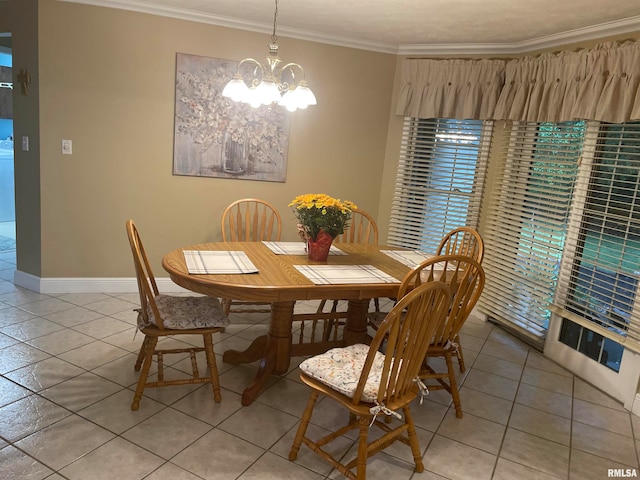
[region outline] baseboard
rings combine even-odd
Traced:
[[[138,291],[138,286],[135,278],[42,278],[17,270],[14,275],[14,284],[38,293],[49,294],[82,293],[132,293]],[[168,278],[156,278],[159,290],[164,293],[180,293],[188,291],[174,283]]]

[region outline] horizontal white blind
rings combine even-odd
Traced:
[[[429,119],[405,118],[400,155],[387,242],[391,245],[421,250],[429,253],[434,252],[443,236],[452,229],[461,226],[477,227],[493,123],[473,120]]]
[[[612,124],[599,124],[594,122],[590,125],[585,141],[585,152],[576,189],[577,208],[572,217],[567,241],[576,247],[566,251],[560,278],[558,293],[555,302],[561,314],[616,341],[636,351],[640,351],[640,306],[637,293],[640,276],[640,123]]]
[[[487,281],[479,303],[479,309],[493,319],[521,333],[533,343],[541,346],[547,330],[568,221],[579,156],[581,151],[584,124],[574,122],[545,124],[518,122],[511,124],[511,131],[497,147],[500,151],[491,158],[506,158],[505,163],[496,169],[494,194],[487,208],[487,221],[483,230],[485,245],[484,267]]]

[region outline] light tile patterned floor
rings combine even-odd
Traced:
[[[266,391],[250,407],[241,407],[240,394],[255,372],[256,365],[235,367],[222,363],[221,354],[228,348],[245,348],[255,336],[266,331],[266,318],[233,318],[232,326],[216,339],[223,399],[215,405],[209,386],[189,386],[147,390],[137,413],[129,409],[137,376],[132,367],[142,338],[134,335],[136,295],[89,294],[43,295],[15,287],[12,282],[15,260],[14,252],[0,253],[0,478],[7,479],[231,479],[312,479],[342,477],[303,446],[295,464],[286,458],[308,393],[294,365],[285,377],[273,377]],[[460,379],[464,418],[457,419],[444,392],[432,392],[424,403],[413,407],[426,469],[421,475],[413,472],[409,449],[400,443],[369,460],[368,479],[457,479],[480,480],[545,479],[598,480],[607,478],[607,469],[638,467],[640,421],[613,400],[492,325],[473,317],[465,326],[462,338],[468,369]],[[315,436],[345,419],[329,400],[320,401],[309,431]],[[334,447],[338,453],[353,451],[353,440],[344,440]],[[170,366],[175,373],[190,368],[184,360]]]

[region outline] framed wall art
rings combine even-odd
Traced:
[[[176,60],[176,78],[173,175],[197,176],[281,182],[286,180],[288,142],[290,123],[290,113],[279,105],[254,108],[247,104],[234,102],[220,95],[224,86],[235,75],[238,62],[178,53]]]

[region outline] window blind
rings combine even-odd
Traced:
[[[499,151],[492,158],[505,158],[504,163],[495,167],[493,195],[488,201],[487,221],[484,225],[485,255],[483,263],[487,280],[478,308],[489,317],[519,333],[533,345],[542,348],[551,313],[550,309],[557,282],[567,228],[584,129],[583,122],[545,123],[514,122],[511,126],[511,132],[506,134],[496,147]]]
[[[640,123],[602,124],[591,122],[585,136],[585,149],[576,187],[576,207],[572,215],[567,238],[567,243],[555,303],[556,313],[640,353],[640,304],[637,293],[640,276]]]
[[[452,229],[461,226],[477,227],[493,123],[473,120],[429,119],[405,118],[394,196],[387,242],[391,245],[420,250],[429,253],[434,252],[443,236]]]

